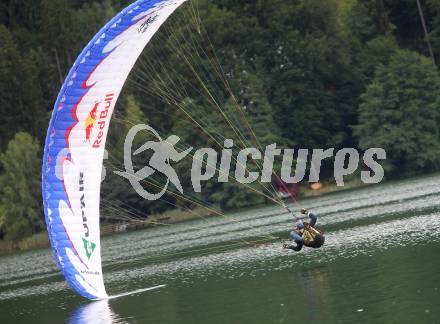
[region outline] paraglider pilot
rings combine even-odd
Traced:
[[[293,230],[290,233],[291,239],[297,244],[284,244],[283,248],[292,250],[296,251],[300,251],[303,246],[314,248],[318,248],[322,246],[325,242],[325,238],[323,234],[318,230],[314,228],[317,221],[317,216],[311,212],[303,208],[301,209],[301,213],[309,217],[309,222],[302,222],[300,219]]]

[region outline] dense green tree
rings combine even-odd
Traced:
[[[76,4],[66,0],[42,0],[41,4],[39,26],[41,32],[38,36],[40,41],[39,47],[33,48],[38,55],[38,59],[34,61],[39,67],[39,75],[44,82],[41,84],[46,100],[46,105],[50,106],[54,103],[57,94],[74,61],[87,43],[102,26],[113,17],[116,12],[113,8],[111,1],[98,1]]]
[[[264,147],[271,144],[276,143],[281,146],[287,142],[280,137],[281,131],[278,124],[274,121],[273,108],[269,101],[262,77],[251,71],[248,71],[241,67],[242,72],[238,74],[236,80],[234,80],[236,97],[237,102],[233,101],[226,104],[235,105],[235,109],[230,109],[231,113],[231,119],[235,120],[234,126],[241,131],[249,143],[253,144],[257,147]],[[270,132],[267,131],[270,128]]]
[[[0,178],[0,204],[5,208],[4,219],[4,230],[6,234],[6,239],[15,240],[22,238],[30,234],[41,231],[44,227],[41,199],[41,178],[38,176],[41,172],[41,148],[39,143],[28,134],[20,131],[8,144],[6,152],[0,155],[0,162],[4,171]]]
[[[404,48],[418,51],[424,55],[429,56],[429,55],[424,32],[416,0],[389,0],[384,1],[390,22],[395,26],[393,33],[395,36],[399,44]],[[433,6],[427,4],[431,1],[420,0],[424,18],[429,32],[432,28],[432,21],[436,16]]]
[[[440,57],[440,1],[438,0],[429,0],[428,3],[430,9],[434,12],[433,16],[431,20],[431,23],[429,31],[429,39],[432,45],[434,54],[437,61]]]
[[[9,28],[16,29],[24,29],[34,33],[37,28],[39,13],[40,0],[27,1],[25,0],[5,0],[0,3],[0,22]]]
[[[344,128],[343,122],[345,114],[351,114],[355,107],[351,106],[346,98],[347,90],[353,86],[349,81],[351,60],[349,50],[351,45],[343,36],[338,21],[337,6],[335,2],[329,1],[323,3],[315,1],[308,2],[304,1],[279,13],[274,21],[281,22],[281,26],[274,30],[280,29],[275,38],[276,42],[272,47],[272,53],[266,53],[271,59],[268,72],[270,76],[271,102],[276,112],[276,120],[283,132],[283,136],[291,140],[297,146],[307,147],[340,146],[346,139],[343,132]],[[348,105],[342,109],[339,104],[344,102]],[[287,22],[289,16],[291,22]]]
[[[20,50],[25,51],[32,47],[38,46],[38,28],[40,16],[40,0],[31,1],[21,0],[5,0],[0,3],[0,24],[4,24],[13,34],[17,41],[17,45],[19,46]]]
[[[399,49],[396,40],[391,36],[379,36],[372,39],[363,44],[359,43],[356,53],[354,56],[354,67],[356,76],[359,80],[363,91],[369,83],[370,83],[374,77],[377,68],[383,65],[387,65],[392,57]]]
[[[360,0],[356,1],[347,15],[346,19],[350,32],[358,39],[363,42],[365,42],[380,35],[387,35],[393,28],[388,19],[388,15],[384,6],[383,0]]]
[[[72,50],[78,50],[78,54],[81,49],[96,33],[106,23],[116,14],[116,12],[110,0],[104,0],[99,2],[95,1],[91,2],[88,1],[82,5],[79,9],[70,11],[74,20],[73,26],[72,37],[74,38]],[[77,44],[80,46],[75,46]]]
[[[359,144],[362,149],[377,147],[385,149],[387,153],[387,170],[391,176],[399,176],[435,170],[439,166],[440,140],[439,126],[440,108],[440,77],[437,70],[430,60],[416,53],[405,51],[399,51],[393,57],[390,63],[379,68],[373,81],[367,88],[366,92],[362,97],[359,113],[359,124],[354,127],[355,133],[359,140]]]
[[[1,91],[0,102],[0,112],[1,116],[0,123],[0,149],[4,149],[8,141],[20,130],[29,132],[34,136],[40,135],[44,132],[43,129],[46,119],[46,110],[41,104],[42,93],[38,83],[34,77],[37,72],[30,56],[24,57],[20,54],[12,35],[4,26],[0,25],[0,87]]]
[[[40,27],[42,34],[42,44],[51,64],[52,74],[58,76],[59,86],[53,85],[55,88],[59,88],[74,60],[79,53],[79,50],[82,45],[74,42],[77,36],[77,32],[76,23],[73,14],[73,10],[70,5],[68,0],[42,0],[41,5],[41,16]]]

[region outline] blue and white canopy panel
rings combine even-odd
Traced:
[[[100,215],[99,207],[102,164],[107,134],[114,107],[123,86],[138,57],[156,32],[166,20],[185,0],[139,0],[118,14],[101,30],[95,36],[82,52],[72,68],[60,92],[54,108],[47,135],[44,156],[42,182],[45,216],[49,236],[56,260],[67,281],[76,292],[89,299],[103,299],[108,297],[105,289],[102,271],[99,221]]]

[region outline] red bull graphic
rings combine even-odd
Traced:
[[[97,120],[97,113],[99,105],[99,102],[97,102],[94,107],[89,113],[85,121],[85,128],[86,138],[86,142],[91,142],[91,138],[92,132],[96,124]]]
[[[113,92],[105,96],[104,102],[101,110],[100,108],[101,102],[97,102],[89,113],[84,123],[85,127],[85,142],[89,143],[93,143],[92,148],[100,148],[104,135],[104,131],[107,124],[107,120],[109,115],[109,110],[111,106],[114,96]],[[96,127],[98,131],[95,140],[92,140],[93,131],[95,130]]]
[[[108,117],[110,116],[109,112],[112,102],[114,98],[114,95],[115,94],[111,93],[106,95],[104,103],[104,107],[102,111],[101,110],[99,118],[98,127],[99,133],[98,131],[97,137],[93,143],[93,148],[98,148],[101,146],[104,136],[104,131],[108,122]]]

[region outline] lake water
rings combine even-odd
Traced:
[[[293,218],[279,208],[273,206],[243,211],[223,217],[212,218],[106,237],[102,240],[105,281],[108,293],[113,296],[134,290],[161,285],[165,287],[107,301],[89,302],[75,295],[60,275],[49,249],[0,258],[0,323],[285,323],[413,323],[440,323],[440,174],[427,177],[397,182],[301,200],[301,207],[308,207],[318,214],[318,227],[326,233],[326,245],[319,250],[305,249],[298,253],[281,249],[282,240],[269,240],[268,234],[287,239],[288,230],[293,227]]]

